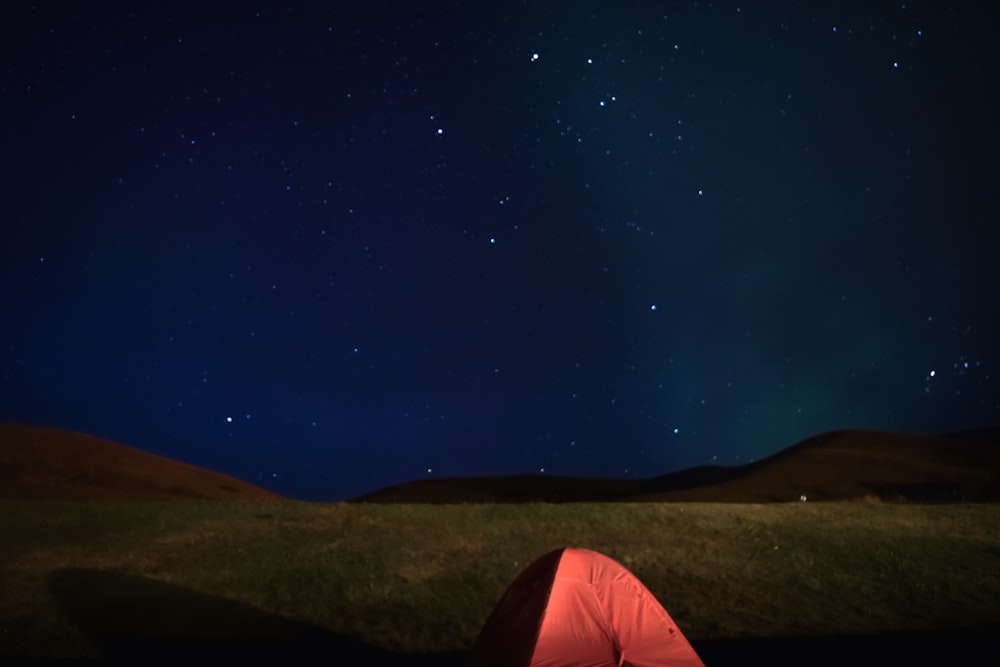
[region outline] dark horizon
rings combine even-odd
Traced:
[[[645,478],[702,465],[742,465],[824,432],[850,428],[945,434],[1000,423],[998,267],[998,58],[992,9],[911,4],[873,7],[661,3],[628,7],[478,3],[472,6],[384,2],[346,9],[297,4],[272,10],[215,4],[132,8],[17,3],[2,30],[4,244],[0,248],[0,418],[85,432],[227,474],[287,496],[334,501],[421,477],[526,474]]]

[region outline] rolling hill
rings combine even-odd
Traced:
[[[493,502],[582,502],[637,501],[738,502],[747,503],[793,501],[805,496],[809,500],[827,501],[865,498],[939,502],[970,501],[995,501],[1000,499],[1000,429],[994,428],[940,436],[926,436],[858,430],[837,431],[815,436],[758,462],[738,467],[700,467],[648,479],[630,480],[596,479],[535,475],[421,480],[385,488],[355,499],[359,502],[432,503]]]
[[[0,498],[89,500],[96,499],[175,500],[196,499],[227,500],[278,500],[280,496],[237,479],[96,437],[52,428],[7,423],[0,425]]]
[[[425,479],[385,488],[354,498],[353,502],[398,503],[639,502],[721,502],[750,503],[795,501],[804,496],[811,501],[866,499],[947,502],[991,502],[1000,500],[1000,427],[938,436],[927,436],[859,430],[836,431],[815,436],[752,464],[737,467],[705,466],[645,479],[582,478],[534,475]],[[0,498],[40,499],[233,500],[277,500],[280,496],[238,479],[93,436],[51,428],[18,424],[0,424]]]

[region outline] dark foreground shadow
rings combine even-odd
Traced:
[[[269,662],[273,664],[384,665],[391,667],[462,667],[465,653],[407,654],[393,653],[312,625],[273,615],[246,604],[201,593],[174,585],[123,573],[73,568],[56,571],[48,579],[49,588],[70,621],[92,640],[100,652],[102,661],[141,663],[170,663],[176,667],[188,667],[184,662],[218,664]],[[1000,624],[976,628],[838,636],[758,638],[692,641],[692,645],[707,667],[756,664],[805,666],[858,664],[873,665],[973,665],[993,663],[978,656],[994,655],[1000,636]]]
[[[448,666],[463,664],[464,654],[402,654],[389,652],[320,627],[270,614],[247,604],[200,593],[178,586],[134,575],[104,571],[72,568],[55,571],[48,579],[49,588],[70,621],[89,637],[99,649],[102,660],[120,661],[138,664],[144,662],[170,662],[183,667],[185,660],[218,664],[271,662],[275,664],[383,664],[395,667]]]
[[[1000,637],[1000,626],[985,626],[976,628],[916,632],[895,632],[838,636],[758,638],[722,640],[692,641],[692,645],[707,667],[760,664],[772,667],[779,665],[811,666],[818,665],[966,665],[993,664],[997,642]]]

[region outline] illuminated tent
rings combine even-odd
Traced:
[[[636,577],[615,561],[599,553],[587,549],[565,548],[545,554],[528,566],[512,583],[486,622],[469,656],[468,667],[704,667],[703,663],[666,611]]]

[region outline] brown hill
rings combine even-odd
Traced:
[[[855,430],[838,431],[816,436],[755,463],[737,467],[701,467],[649,479],[626,480],[536,476],[461,478],[416,481],[383,489],[355,499],[360,502],[404,502],[433,503],[546,501],[553,502],[614,501],[763,502],[792,501],[805,496],[808,500],[844,500],[862,498],[943,502],[1000,500],[1000,429],[986,429],[945,436],[923,436]]]
[[[721,502],[765,502],[795,500],[804,495],[811,500],[839,500],[870,497],[886,500],[951,501],[984,501],[1000,499],[1000,445],[996,439],[962,439],[949,436],[926,436],[854,430],[827,433],[813,437],[754,464],[716,471],[717,479],[707,480],[696,486],[682,484],[671,476],[660,478],[632,500],[711,500]]]
[[[96,437],[56,429],[18,424],[0,424],[0,498],[90,500],[95,499],[177,500],[192,499],[235,500],[279,500],[280,496],[237,479]]]

